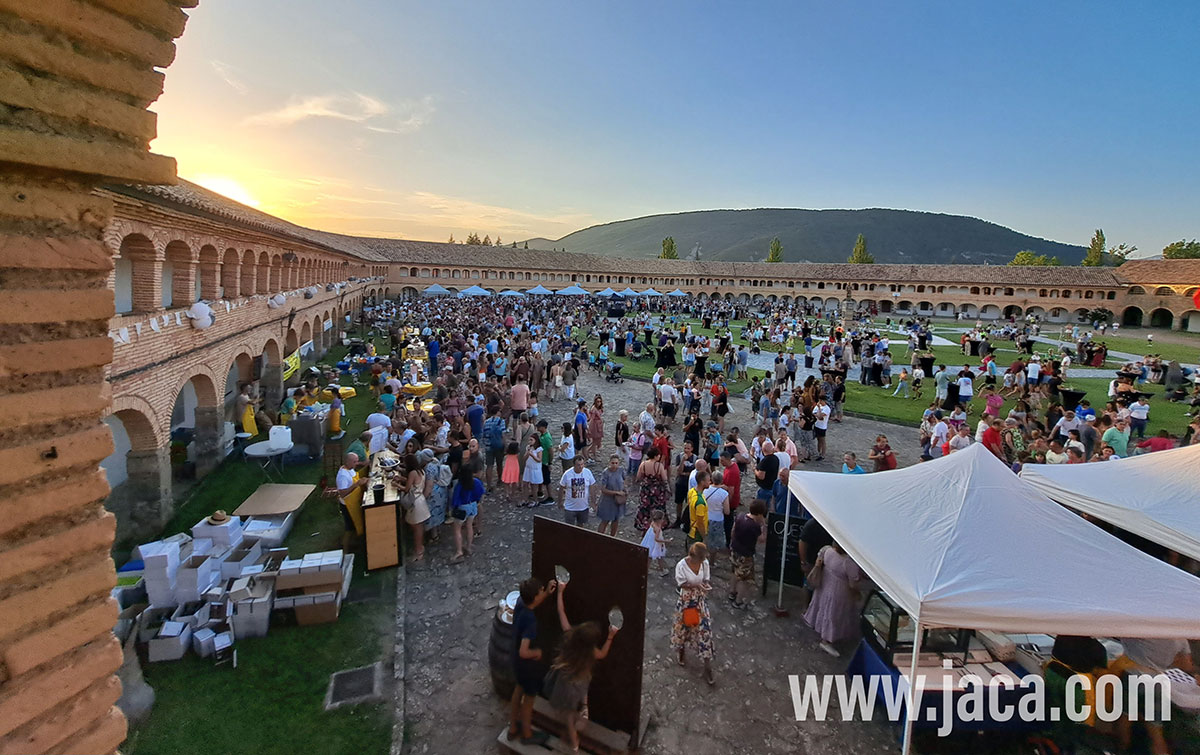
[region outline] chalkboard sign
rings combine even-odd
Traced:
[[[768,581],[778,581],[780,573],[780,548],[784,538],[785,518],[783,514],[769,513],[767,519],[767,536],[765,544],[764,575],[762,593],[766,594]],[[786,541],[786,560],[784,565],[783,582],[795,586],[803,586],[804,578],[798,549],[799,535],[805,520],[793,515],[789,520]]]

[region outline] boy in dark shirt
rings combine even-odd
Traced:
[[[508,739],[514,739],[520,736],[522,744],[543,745],[549,738],[544,732],[532,732],[532,711],[537,696],[541,693],[545,671],[542,662],[543,650],[532,647],[538,636],[537,620],[533,611],[556,590],[557,583],[553,580],[547,585],[534,576],[523,581],[519,588],[520,596],[513,611],[513,638],[512,661],[516,684],[512,695]]]
[[[730,544],[731,558],[734,579],[733,590],[729,596],[735,608],[748,609],[750,597],[753,593],[755,583],[754,570],[754,557],[757,544],[765,541],[766,533],[765,521],[767,506],[764,500],[756,498],[750,505],[748,512],[738,516],[734,525]]]

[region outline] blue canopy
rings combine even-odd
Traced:
[[[638,294],[640,296],[655,297],[662,296],[662,294],[651,287],[643,291]]]
[[[459,296],[487,296],[492,295],[490,291],[477,285],[473,285],[460,292]]]
[[[556,292],[557,295],[573,296],[588,295],[587,291],[577,285],[573,284]]]
[[[678,288],[666,294],[666,296],[677,297],[684,297],[688,295]]]
[[[639,294],[628,286],[623,291],[619,292],[619,295],[627,297],[635,297]]]
[[[422,293],[425,295],[437,296],[435,295],[446,295],[451,293],[447,288],[435,283],[424,289]]]
[[[531,289],[527,289],[525,293],[529,294],[540,295],[548,295],[554,292],[540,284],[539,284]]]
[[[522,297],[526,295],[516,290],[505,290],[499,294],[500,296],[513,297]]]
[[[603,290],[596,293],[597,296],[604,297],[610,297],[618,295],[611,287],[608,287]]]

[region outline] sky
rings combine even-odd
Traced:
[[[652,214],[716,208],[898,208],[976,216],[1040,237],[1086,246],[1095,228],[1103,228],[1110,244],[1128,243],[1151,255],[1172,241],[1200,236],[1200,44],[1200,2],[837,2],[593,2],[354,0],[206,0],[193,10],[158,103],[159,134],[151,149],[177,158],[180,176],[297,223],[330,231],[440,241],[474,232],[508,242],[538,236],[555,239],[589,225]]]

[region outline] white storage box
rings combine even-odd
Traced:
[[[206,517],[192,527],[192,536],[198,540],[204,538],[210,539],[213,543],[214,548],[236,546],[240,544],[244,535],[240,518],[236,516],[230,516],[226,521],[219,523],[210,523]]]
[[[263,549],[260,541],[256,538],[246,538],[241,544],[230,550],[221,564],[221,579],[234,578],[240,576],[243,569],[259,562],[261,558]]]
[[[234,638],[240,640],[249,637],[261,637],[267,635],[270,622],[270,613],[273,607],[274,589],[274,579],[261,579],[253,582],[244,598],[233,603],[233,617],[231,622]]]
[[[166,621],[162,625],[157,636],[149,641],[148,652],[148,661],[153,662],[180,660],[191,645],[192,629],[188,624],[174,621]]]
[[[175,597],[179,603],[200,600],[206,591],[219,579],[220,571],[220,562],[207,555],[200,555],[191,557],[181,565],[176,576],[176,584]]]
[[[272,449],[282,449],[291,446],[292,442],[292,435],[291,428],[283,425],[276,425],[269,430],[268,443]]]

